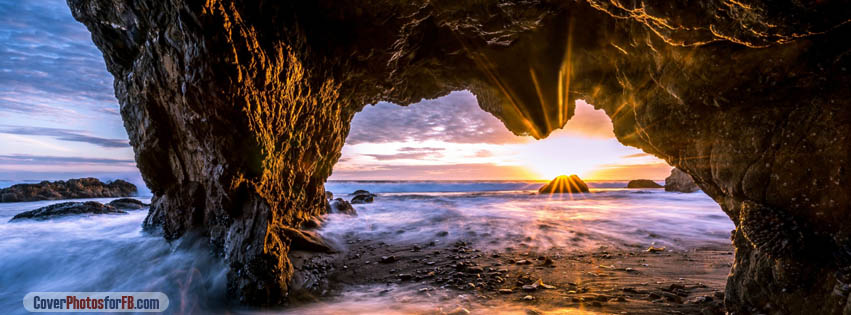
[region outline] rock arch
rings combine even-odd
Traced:
[[[645,1],[630,4],[604,0],[503,2],[497,1],[311,1],[295,2],[220,0],[153,0],[139,1],[67,0],[76,19],[88,26],[115,79],[115,90],[139,168],[155,196],[146,225],[162,228],[167,238],[177,238],[190,229],[204,232],[214,250],[230,263],[229,292],[247,304],[278,304],[284,301],[292,268],[287,256],[290,244],[287,231],[322,211],[323,183],[338,157],[353,115],[365,104],[383,100],[406,104],[465,88],[476,94],[482,108],[498,117],[514,132],[543,138],[572,116],[574,99],[584,99],[607,112],[620,142],[645,150],[688,172],[738,226],[732,238],[737,250],[725,300],[731,311],[850,313],[849,226],[849,159],[851,115],[849,108],[849,4],[843,1],[765,3],[757,1]]]

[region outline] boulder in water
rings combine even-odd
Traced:
[[[111,206],[92,201],[86,202],[69,202],[54,204],[33,210],[20,213],[14,216],[10,221],[10,222],[18,220],[27,219],[44,220],[63,216],[83,214],[124,214],[128,213]]]
[[[635,189],[640,188],[663,188],[663,186],[659,184],[652,180],[646,179],[638,179],[636,180],[632,180],[628,182],[627,188]]]
[[[107,205],[120,209],[124,209],[135,210],[143,209],[149,207],[150,205],[143,202],[139,200],[131,198],[122,198],[111,201]]]
[[[353,197],[351,200],[352,205],[353,204],[360,204],[371,203],[373,202],[376,195],[369,192],[370,191],[362,190],[358,190],[353,193],[352,192]]]
[[[665,179],[665,187],[664,185],[666,191],[683,192],[689,193],[694,192],[700,189],[694,181],[692,177],[688,174],[678,168],[674,168],[671,172],[670,176]]]
[[[341,198],[337,198],[330,201],[328,207],[328,213],[339,213],[351,215],[357,215],[357,212],[349,202]]]
[[[576,175],[572,175],[568,176],[564,175],[560,175],[539,189],[539,193],[570,193],[589,192],[588,186]]]

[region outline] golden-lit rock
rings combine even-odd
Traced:
[[[577,175],[573,175],[567,176],[561,174],[539,189],[539,193],[578,193],[589,192],[589,189],[585,182],[580,179]]]

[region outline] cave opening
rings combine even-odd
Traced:
[[[355,289],[346,286],[338,293],[348,300],[357,295],[359,302],[342,307],[369,308],[379,305],[414,312],[438,309],[449,313],[455,306],[483,310],[522,310],[531,307],[522,299],[532,295],[541,310],[569,312],[586,310],[594,301],[611,302],[636,298],[622,292],[624,287],[644,292],[648,287],[689,288],[686,296],[670,299],[677,301],[715,299],[715,304],[701,302],[698,308],[720,309],[720,299],[733,258],[729,235],[734,226],[715,201],[703,193],[666,192],[663,188],[631,187],[630,179],[646,179],[662,185],[672,168],[663,161],[619,142],[615,137],[611,120],[605,113],[580,100],[565,127],[542,140],[511,134],[498,119],[480,108],[473,93],[458,90],[442,97],[405,106],[383,102],[368,106],[355,115],[341,157],[324,187],[331,195],[328,218],[321,224],[320,235],[343,252],[337,261],[346,266],[327,277],[360,284]],[[538,193],[538,188],[557,175],[576,173],[591,187],[589,193]],[[606,311],[659,311],[653,304],[629,303],[607,306]],[[342,306],[333,302],[304,305],[301,310],[321,312]],[[296,251],[290,254],[297,263],[310,256]],[[465,300],[465,293],[486,298]],[[671,303],[664,296],[659,303]],[[553,301],[566,298],[566,303]]]

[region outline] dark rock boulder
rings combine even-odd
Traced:
[[[351,203],[341,198],[337,198],[330,201],[328,209],[329,209],[328,213],[339,213],[351,215],[357,215],[356,211],[353,207]]]
[[[149,207],[150,205],[136,199],[130,198],[120,198],[122,199],[117,199],[110,202],[107,205],[120,209],[124,209],[135,210],[143,209]]]
[[[689,193],[694,192],[700,189],[691,176],[678,168],[674,168],[669,176],[665,180],[665,185],[664,187],[666,191],[678,192],[682,192]]]
[[[361,204],[370,203],[374,202],[374,198],[377,196],[365,190],[357,190],[351,194],[353,196],[351,200],[352,205],[353,204]]]
[[[638,180],[633,180],[629,181],[626,188],[634,189],[643,188],[662,188],[665,186],[660,185],[654,181],[653,180],[645,179],[636,179]]]
[[[131,196],[137,194],[137,189],[135,185],[122,180],[117,180],[110,182],[104,183],[96,178],[82,178],[54,182],[44,181],[37,184],[18,184],[6,188],[0,189],[0,202],[14,202],[84,198],[96,198],[119,197]]]
[[[727,285],[726,310],[737,313],[839,313],[850,310],[851,224],[851,204],[849,163],[851,142],[851,77],[849,1],[708,1],[661,0],[629,1],[596,0],[564,1],[423,1],[67,0],[75,18],[87,26],[115,78],[115,92],[140,172],[154,195],[146,226],[161,226],[167,239],[178,238],[191,228],[204,231],[218,256],[227,257],[229,293],[242,304],[284,304],[294,268],[288,254],[291,240],[281,227],[296,227],[325,211],[324,182],[338,159],[353,115],[367,105],[383,100],[405,105],[464,89],[475,94],[482,109],[495,115],[514,133],[543,139],[574,116],[574,100],[583,99],[611,117],[617,140],[665,160],[689,174],[705,193],[713,198],[736,225],[736,260]],[[811,228],[808,246],[830,255],[816,256],[792,246],[779,257],[764,247],[750,245],[746,236],[766,227],[753,218],[741,220],[743,211]],[[768,233],[777,243],[796,243],[794,233]],[[819,272],[820,277],[787,277],[802,270]]]
[[[302,230],[286,227],[280,227],[282,235],[286,235],[291,242],[291,250],[299,250],[313,252],[331,252],[332,250],[331,246],[317,234],[312,231]]]
[[[20,213],[13,217],[10,222],[24,219],[45,220],[65,216],[87,214],[126,214],[127,212],[120,210],[108,205],[104,205],[98,202],[92,201],[86,202],[67,202],[55,204],[33,210]]]
[[[568,176],[564,175],[560,175],[539,189],[539,193],[546,193],[550,194],[555,193],[580,193],[589,192],[589,189],[585,182],[580,179],[577,175],[572,175]]]

